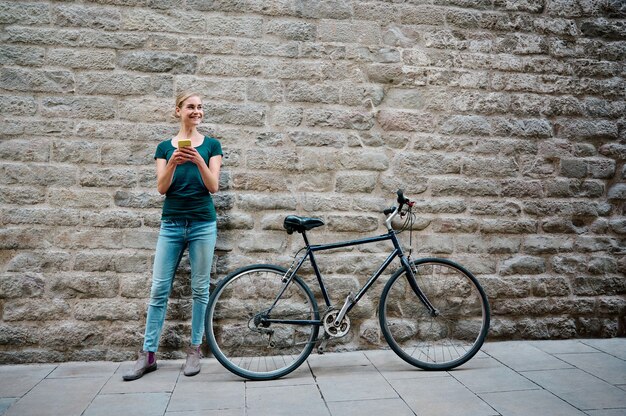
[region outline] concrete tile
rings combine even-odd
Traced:
[[[310,369],[313,375],[316,379],[320,379],[328,377],[336,377],[344,375],[349,375],[354,374],[378,372],[373,364],[370,364],[366,366],[361,365],[357,366],[350,366],[328,367],[319,367],[321,368],[311,367]]]
[[[364,351],[355,351],[353,352],[346,352],[338,353],[334,352],[321,354],[312,354],[307,358],[307,362],[314,368],[347,366],[357,366],[361,365],[366,366],[371,364],[369,360],[366,357]]]
[[[491,365],[485,362],[485,367],[466,370],[453,371],[449,374],[475,393],[498,392],[539,389],[539,386],[507,367],[503,366]],[[496,361],[492,359],[483,361]]]
[[[329,402],[328,405],[332,416],[344,416],[348,415],[369,416],[378,416],[382,415],[397,416],[414,416],[413,412],[405,402],[399,398],[394,399],[367,400],[355,401]]]
[[[12,416],[16,415],[23,416],[40,416],[44,414],[47,416],[61,416],[80,415],[94,399],[106,381],[106,378],[63,378],[59,379],[45,379],[12,406],[8,410],[4,416]]]
[[[596,349],[590,346],[585,344],[579,340],[559,340],[555,341],[549,340],[542,340],[540,341],[528,341],[527,343],[541,350],[550,354],[560,354],[577,353],[596,352]]]
[[[354,372],[322,377],[317,377],[317,382],[325,400],[329,402],[335,401],[360,400],[398,398],[398,395],[386,379],[381,374],[376,371],[369,371],[360,373]]]
[[[440,377],[436,378],[408,380],[392,380],[391,383],[395,389],[416,414],[423,416],[466,416],[489,416],[498,414],[490,406],[452,377]]]
[[[245,409],[219,409],[217,410],[210,410],[192,411],[170,412],[169,411],[165,413],[165,416],[245,416]]]
[[[191,377],[185,377],[184,382],[181,375],[181,380],[176,386],[170,400],[170,403],[167,410],[172,412],[177,411],[194,411],[228,409],[243,409],[245,406],[245,382],[238,380],[226,381],[217,379],[212,381],[192,380],[199,376]]]
[[[145,375],[140,379],[132,381],[123,381],[122,376],[133,366],[133,362],[126,362],[121,364],[113,375],[107,382],[102,390],[101,394],[132,393],[170,393],[173,391],[180,374],[181,363],[174,361],[158,361],[158,369],[154,372]]]
[[[437,377],[443,377],[448,376],[448,373],[444,371],[425,371],[409,364],[396,355],[393,351],[387,350],[375,350],[371,351],[365,351],[364,353],[368,359],[387,380],[396,379],[422,378]]]
[[[316,385],[300,385],[298,386],[290,386],[259,388],[251,389],[246,391],[247,416],[292,416],[296,415],[301,416],[323,416],[330,415],[324,403]]]
[[[529,343],[521,341],[510,341],[506,342],[490,343],[484,345],[483,350],[489,355],[516,371],[544,370],[568,368],[572,366],[543,351]]]
[[[626,384],[626,362],[611,355],[601,352],[596,353],[570,354],[557,355],[557,357],[609,383],[617,385],[620,384]]]
[[[104,394],[98,395],[90,405],[82,416],[101,416],[122,415],[145,416],[160,416],[164,414],[170,398],[170,393],[133,393],[129,394]]]
[[[120,363],[108,362],[71,362],[60,364],[47,378],[66,378],[70,377],[74,378],[79,377],[109,377],[113,375],[120,366]]]
[[[7,365],[5,366],[0,366],[0,397],[10,398],[15,397],[20,397],[24,395],[53,371],[58,365]]]
[[[315,384],[315,380],[311,371],[306,362],[291,373],[278,379],[265,381],[246,381],[246,388],[248,389],[264,387],[272,387],[290,385]],[[240,378],[239,380],[244,380]]]
[[[605,352],[623,360],[626,360],[626,338],[612,338],[610,339],[585,339],[580,341],[583,343],[599,350]]]
[[[585,413],[566,403],[546,390],[529,390],[527,391],[501,392],[480,394],[480,397],[484,400],[503,416],[518,416],[539,415],[562,416],[585,416]]]
[[[571,369],[536,371],[523,372],[523,375],[527,377],[542,387],[579,409],[584,409],[582,410],[626,407],[626,395],[623,390],[616,387],[578,369],[573,368]]]
[[[594,410],[590,410],[586,412],[589,416],[622,416],[626,415],[626,407],[618,409],[608,409]]]
[[[10,406],[18,400],[17,398],[0,398],[0,415],[3,415]]]

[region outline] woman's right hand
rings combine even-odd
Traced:
[[[179,149],[175,150],[171,157],[168,163],[172,163],[177,166],[178,165],[183,164],[191,160],[190,156],[183,152],[182,152]]]

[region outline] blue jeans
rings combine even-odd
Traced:
[[[192,310],[192,324],[191,345],[197,345],[201,344],[204,331],[204,318],[209,296],[210,274],[217,234],[216,221],[162,220],[154,261],[152,283],[143,347],[144,351],[156,352],[165,319],[168,300],[176,270],[180,262],[185,248],[189,247],[189,256],[191,268]]]

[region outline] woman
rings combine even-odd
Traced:
[[[180,130],[174,138],[163,141],[158,146],[155,154],[157,173],[157,190],[166,195],[162,212],[162,221],[154,261],[152,283],[143,347],[132,370],[123,376],[124,381],[136,380],[146,373],[157,370],[156,353],[166,313],[167,304],[174,276],[184,250],[188,247],[191,268],[192,310],[192,324],[191,345],[188,349],[184,372],[187,377],[200,373],[200,346],[204,330],[204,317],[209,295],[209,282],[217,231],[215,210],[211,194],[218,191],[222,154],[221,146],[218,140],[203,135],[196,130],[203,117],[202,98],[194,92],[179,94],[176,99],[175,116],[180,119]],[[187,140],[191,141],[190,146],[182,147]]]

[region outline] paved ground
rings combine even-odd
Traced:
[[[189,378],[181,374],[182,361],[160,361],[158,371],[134,382],[123,382],[120,377],[132,364],[103,362],[0,366],[0,415],[64,415],[95,415],[240,416],[245,415],[336,416],[469,415],[473,416],[506,415],[558,416],[563,415],[626,416],[626,338],[616,339],[486,343],[482,352],[464,366],[449,372],[425,372],[406,365],[390,351],[368,351],[312,355],[300,369],[283,379],[266,382],[248,382],[230,374],[213,359],[204,359],[202,374]]]

